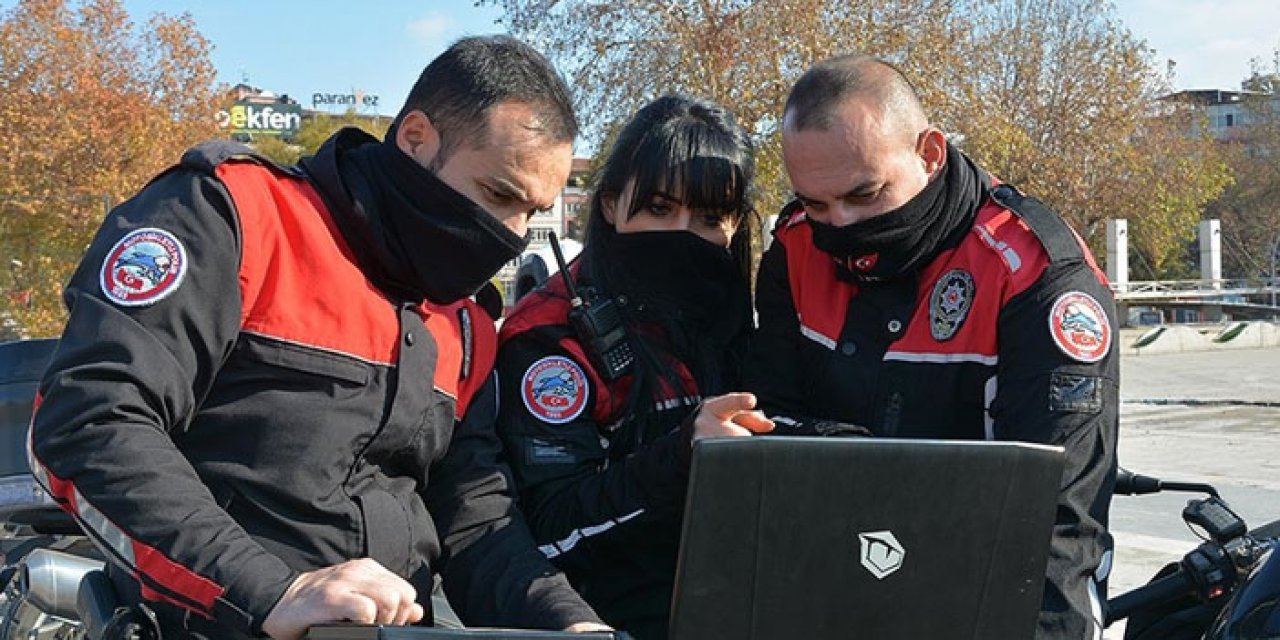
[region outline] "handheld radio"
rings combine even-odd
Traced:
[[[560,272],[563,276],[571,306],[568,316],[572,330],[584,348],[592,364],[604,380],[613,381],[628,373],[635,360],[623,323],[615,302],[608,298],[597,298],[587,302],[580,296],[565,262],[555,232],[550,232],[549,241]]]

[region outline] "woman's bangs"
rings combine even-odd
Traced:
[[[740,167],[728,158],[717,156],[700,156],[689,159],[680,168],[679,175],[671,175],[681,187],[680,199],[690,208],[696,211],[721,212],[725,217],[738,218],[745,212],[745,180]]]
[[[637,168],[631,214],[650,203],[657,194],[675,198],[693,210],[721,212],[727,217],[739,218],[747,209],[746,176],[742,166],[743,154],[729,139],[710,131],[704,126],[684,126],[668,131],[666,136],[651,135],[637,150],[634,164]]]

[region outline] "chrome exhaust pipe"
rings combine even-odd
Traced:
[[[19,587],[24,599],[47,614],[73,620],[78,618],[76,603],[79,584],[87,572],[103,568],[104,562],[49,549],[37,549],[30,552],[22,562]]]

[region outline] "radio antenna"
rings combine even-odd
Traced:
[[[550,244],[559,270],[566,285],[567,292],[570,297],[571,306],[576,307],[580,306],[584,303],[578,294],[572,277],[568,269],[561,250],[556,233],[551,230],[548,235]]]

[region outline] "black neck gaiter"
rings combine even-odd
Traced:
[[[697,328],[715,326],[717,319],[729,312],[730,306],[746,287],[728,250],[687,231],[645,231],[628,233],[613,233],[609,239],[610,282],[614,293],[626,295],[632,308],[644,307],[650,316],[667,318]]]
[[[358,256],[375,263],[369,269],[376,284],[395,296],[414,301],[424,299],[439,304],[450,304],[473,294],[505,264],[520,255],[529,240],[516,235],[484,209],[448,185],[389,141],[381,143],[366,135],[364,143],[339,148],[335,164],[352,202],[343,227]],[[354,137],[345,131],[338,136]]]
[[[815,246],[835,258],[845,272],[858,279],[887,280],[908,273],[947,247],[975,216],[986,186],[979,169],[965,156],[948,144],[948,162],[943,172],[914,197],[899,208],[860,222],[840,227],[825,224],[809,218]]]
[[[742,349],[737,346],[750,328],[751,307],[749,287],[728,250],[687,231],[648,231],[627,233],[608,233],[604,252],[609,293],[627,297],[626,315],[636,323],[662,326],[670,349],[691,368],[702,394],[726,393],[731,380],[736,378],[737,357]]]

